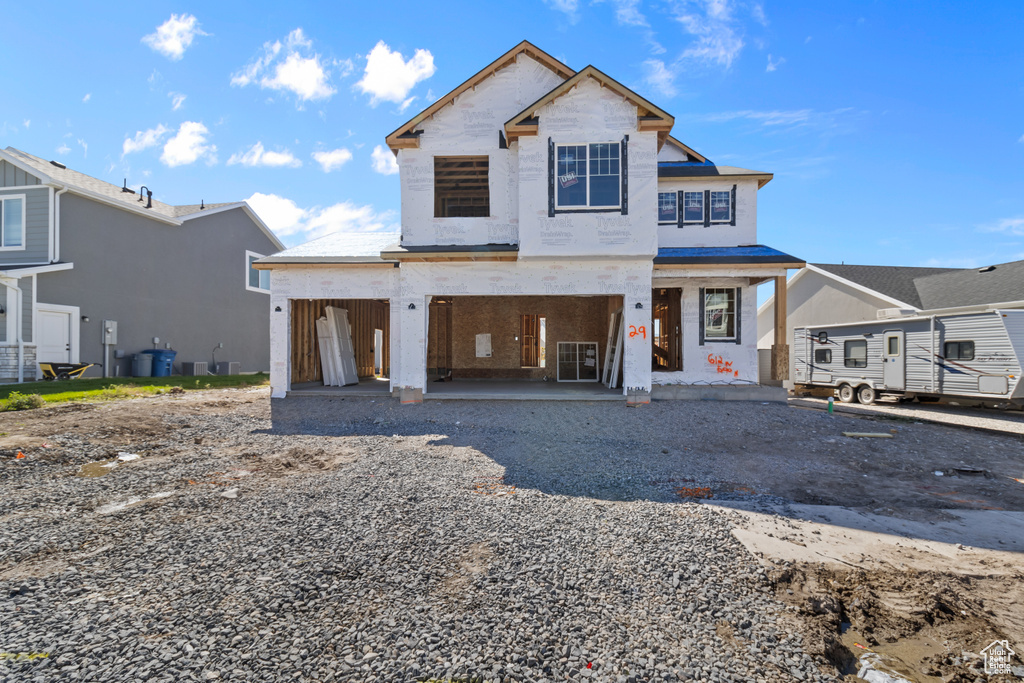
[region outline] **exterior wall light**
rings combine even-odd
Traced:
[[[643,305],[641,302],[637,302],[635,306],[636,309],[643,309]]]
[[[414,303],[410,303],[408,307],[409,310],[414,310],[416,309],[416,305]]]

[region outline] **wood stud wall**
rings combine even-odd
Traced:
[[[431,301],[429,308],[427,362],[428,375],[432,378],[445,377],[452,367],[452,305],[451,300]]]
[[[382,361],[384,376],[388,376],[390,368],[390,304],[386,301],[363,299],[301,299],[291,301],[292,329],[292,347],[291,351],[292,383],[317,382],[323,379],[316,334],[315,321],[326,314],[326,307],[331,306],[346,309],[352,330],[353,343],[358,374],[360,378],[374,377],[374,329],[383,329],[384,344]]]

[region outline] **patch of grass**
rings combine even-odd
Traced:
[[[0,401],[0,411],[12,411],[29,410],[41,407],[46,403],[42,396],[36,393],[28,394],[17,391],[11,391],[5,400]]]
[[[121,378],[98,378],[28,383],[0,386],[0,410],[20,410],[40,407],[46,403],[93,400],[113,400],[215,388],[240,388],[266,385],[269,380],[268,375],[261,373],[253,375],[213,376],[199,377]],[[15,398],[20,406],[27,401],[38,404],[16,408],[8,407]]]

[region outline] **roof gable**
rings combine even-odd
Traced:
[[[922,303],[915,282],[915,278],[949,272],[955,269],[887,266],[872,266],[840,264],[811,264],[819,269],[883,295],[883,297],[905,303],[917,309],[922,309]]]
[[[546,67],[563,79],[571,78],[576,72],[547,53],[541,50],[527,41],[523,41],[432,104],[386,137],[386,141],[390,149],[397,154],[399,148],[414,148],[419,146],[417,126],[446,106],[453,105],[458,96],[471,89],[498,71],[515,63],[516,59],[520,54],[524,54]]]
[[[509,142],[523,135],[537,135],[539,110],[572,90],[587,79],[591,79],[620,96],[637,107],[638,129],[642,131],[657,131],[660,149],[665,142],[674,122],[674,117],[623,85],[613,79],[591,65],[564,81],[511,119],[505,125],[505,133]]]
[[[981,269],[959,269],[917,278],[915,284],[920,297],[923,309],[949,308],[1024,300],[1024,260],[1000,264]]]

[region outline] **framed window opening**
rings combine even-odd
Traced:
[[[953,341],[944,343],[944,358],[947,360],[973,360],[975,356],[974,341]]]
[[[832,349],[815,349],[814,354],[814,362],[818,364],[830,364],[832,361]]]
[[[658,197],[658,218],[659,224],[674,224],[678,222],[678,192],[659,192]]]
[[[622,171],[620,142],[555,145],[555,174],[554,209],[559,210],[620,210],[622,206]]]
[[[258,270],[253,267],[254,262],[259,259],[264,258],[264,255],[246,250],[246,289],[250,291],[270,293],[270,270]]]
[[[867,367],[867,340],[848,340],[844,342],[844,366],[851,368],[862,368]]]
[[[521,368],[546,368],[546,317],[533,314],[523,314],[521,318],[520,340]]]
[[[0,197],[0,250],[25,250],[25,224],[26,220],[25,195],[8,195]]]
[[[698,224],[704,222],[705,210],[704,197],[705,193],[700,191],[683,191],[683,224]]]
[[[435,206],[434,217],[439,218],[489,217],[489,158],[485,156],[440,156],[434,158],[434,184]]]
[[[741,344],[741,302],[742,288],[738,287],[726,288],[718,287],[716,288],[699,288],[698,293],[700,310],[699,321],[699,345],[718,342]]]

